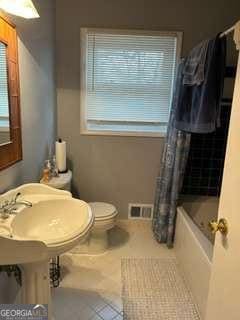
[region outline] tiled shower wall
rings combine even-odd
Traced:
[[[222,178],[227,139],[231,108],[231,99],[223,99],[221,107],[221,127],[217,129],[214,133],[206,134],[192,134],[190,150],[184,179],[182,193],[185,194],[211,196],[220,196]]]

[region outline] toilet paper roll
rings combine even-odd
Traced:
[[[61,174],[61,172],[65,172],[67,168],[66,167],[66,142],[64,141],[58,140],[60,141],[56,141],[55,145],[56,157],[56,162],[58,170]]]

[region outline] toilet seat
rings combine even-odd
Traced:
[[[118,213],[115,207],[112,205],[108,203],[100,202],[91,202],[89,203],[88,203],[95,217],[95,221],[98,222],[98,221],[102,221],[114,218]]]

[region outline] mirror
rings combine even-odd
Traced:
[[[7,57],[7,45],[2,42],[0,42],[0,145],[4,144],[9,143],[11,139],[10,132],[10,127],[9,106],[9,97],[8,78]]]
[[[20,111],[19,76],[18,61],[18,57],[17,34],[15,26],[11,23],[7,17],[0,13],[0,170],[4,169],[23,159],[22,158],[21,126]]]

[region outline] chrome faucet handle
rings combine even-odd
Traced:
[[[0,210],[5,210],[6,208],[10,203],[8,200],[4,200],[0,205]]]
[[[14,202],[18,201],[17,200],[17,198],[22,194],[19,192],[15,195]]]
[[[5,219],[9,218],[9,213],[8,209],[10,204],[10,201],[9,200],[5,200],[1,203],[0,204],[0,218],[5,220]]]
[[[21,193],[17,193],[11,200],[6,200],[1,203],[0,204],[0,218],[5,219],[7,219],[11,214],[15,214],[17,213],[16,208],[19,205],[23,205],[27,207],[32,207],[32,203],[26,200],[21,199],[20,201],[17,201],[18,197],[22,194]]]
[[[11,202],[13,204],[23,204],[27,206],[28,207],[32,207],[32,203],[29,201],[22,199],[19,201],[17,201],[18,198],[21,194],[19,191],[15,196]]]
[[[7,219],[9,216],[8,208],[9,204],[9,201],[5,200],[4,202],[0,204],[0,218],[5,219]]]
[[[21,201],[14,203],[17,204],[21,204],[26,206],[27,207],[32,207],[33,204],[29,201],[25,200],[21,200]]]

